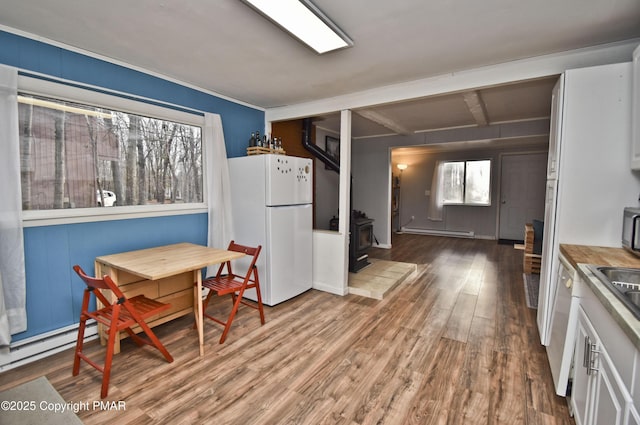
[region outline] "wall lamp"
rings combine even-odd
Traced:
[[[398,166],[397,167],[401,172],[408,168],[408,165],[406,164],[400,163],[396,165]]]
[[[353,41],[313,4],[308,0],[241,0],[273,22],[277,24],[290,34],[310,47],[320,54],[335,50],[353,46]]]

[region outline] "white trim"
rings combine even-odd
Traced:
[[[398,136],[398,134],[394,133],[383,133],[381,134],[372,135],[360,136],[356,136],[351,138],[354,140],[359,140],[384,137],[389,137]]]
[[[472,69],[459,71],[418,80],[386,86],[319,100],[267,109],[264,116],[267,121],[281,121],[325,114],[341,110],[360,108],[447,93],[462,91],[503,84],[507,82],[520,81],[561,74],[568,69],[631,61],[633,49],[640,43],[640,39],[635,39],[595,46]]]
[[[349,253],[349,248],[351,213],[351,162],[352,112],[349,110],[342,110],[340,114],[340,161],[339,184],[339,234],[342,239],[341,249],[342,249],[341,255],[343,260],[342,267],[343,272],[339,284],[345,293],[348,293]]]
[[[87,86],[77,87],[77,82],[69,85],[62,81],[57,82],[26,76],[18,76],[18,92],[27,93],[88,104],[114,110],[192,125],[202,128],[202,145],[203,157],[208,149],[204,134],[204,115],[201,111],[186,112],[184,107],[180,110],[172,109],[174,105],[124,94],[120,95],[100,88]],[[100,207],[92,208],[32,210],[24,211],[22,215],[24,227],[37,227],[42,226],[140,218],[203,213],[207,213],[206,196],[203,191],[204,202],[183,204]],[[206,178],[208,172],[203,169],[203,186],[206,190],[207,183]],[[167,105],[166,107],[148,103],[146,101]]]
[[[138,115],[144,114],[150,117],[164,119],[202,127],[204,126],[204,116],[202,111],[185,112],[186,108],[154,100],[116,92],[86,85],[80,85],[87,88],[76,87],[80,84],[74,82],[56,79],[56,82],[22,75],[18,77],[18,92],[51,97],[58,99],[83,103]],[[167,106],[155,105],[147,102],[159,103]],[[183,110],[172,109],[177,107]]]
[[[23,211],[23,225],[25,228],[55,225],[83,223],[142,218],[196,214],[207,213],[207,208],[205,204],[199,203],[197,204],[182,204],[160,205],[134,206],[106,207],[51,210],[37,210]]]
[[[208,94],[233,103],[259,110],[264,112],[264,108],[236,99],[224,95],[180,80],[124,62],[89,51],[85,50],[40,36],[23,31],[0,24],[0,30],[6,32],[36,41],[46,44],[61,48],[65,50],[77,53],[109,63],[146,74],[155,77],[192,89]],[[26,72],[32,72],[28,70],[17,68]]]
[[[329,284],[313,281],[312,289],[337,295],[341,296],[345,296],[349,293],[348,286],[345,288],[341,287],[339,288]]]
[[[71,348],[75,346],[77,339],[77,331],[79,324],[74,324],[18,341],[11,344],[8,353],[4,352],[0,352],[0,373],[41,359]],[[97,326],[94,321],[92,324],[88,324],[85,330],[85,342],[98,338],[97,330]]]
[[[429,235],[436,236],[457,237],[462,238],[475,238],[475,234],[474,231],[463,231],[441,230],[417,228],[402,227],[401,231],[402,233],[417,234]]]

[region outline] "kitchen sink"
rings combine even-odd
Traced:
[[[627,308],[638,319],[640,319],[640,269],[613,267],[597,266],[589,265],[588,267],[594,274]]]

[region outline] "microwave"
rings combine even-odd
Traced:
[[[622,242],[622,246],[629,251],[638,256],[640,256],[640,208],[628,207],[624,209],[623,219]]]

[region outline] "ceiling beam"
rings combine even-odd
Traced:
[[[372,121],[391,130],[397,134],[407,136],[413,134],[414,132],[404,127],[400,124],[396,122],[392,119],[378,112],[372,110],[366,109],[362,109],[360,110],[354,110],[354,112],[362,117]]]
[[[368,89],[335,97],[265,109],[265,121],[279,121],[321,115],[347,109],[367,108],[371,106],[416,99],[436,95],[472,90],[480,87],[484,87],[560,74],[568,69],[619,62],[628,62],[632,56],[632,52],[638,45],[637,39],[624,41],[524,59],[451,73],[387,86]]]
[[[488,115],[486,110],[486,106],[480,96],[480,93],[476,90],[471,91],[463,92],[463,97],[466,104],[474,119],[479,126],[486,126],[489,122]]]

